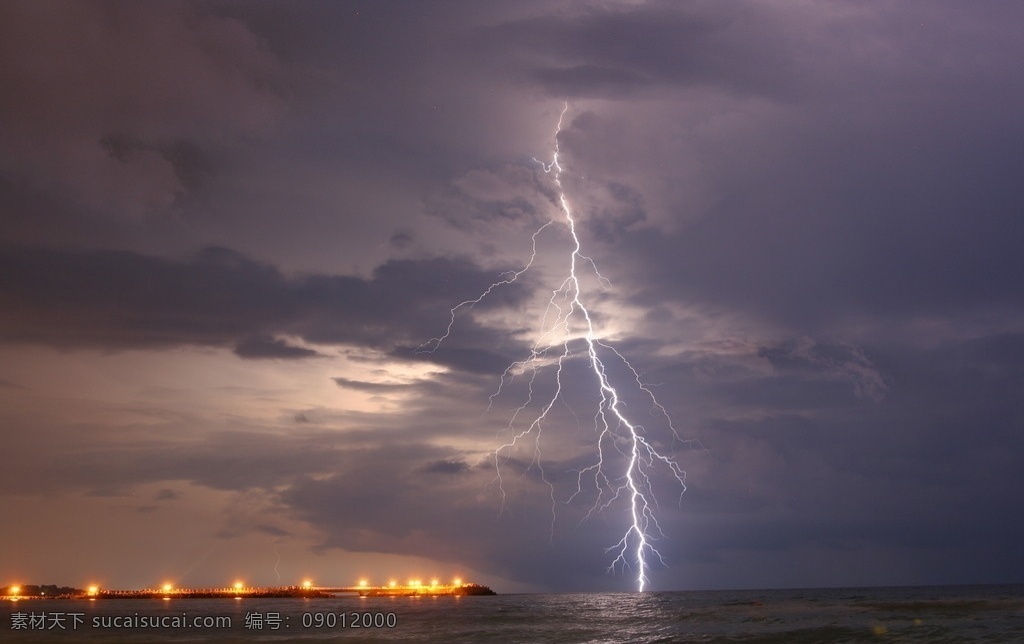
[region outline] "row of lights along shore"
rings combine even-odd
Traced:
[[[409,579],[405,585],[401,585],[394,579],[390,580],[386,586],[371,586],[367,579],[360,579],[357,584],[357,588],[421,588],[428,587],[435,588],[447,586],[454,587],[459,587],[463,585],[462,578],[454,578],[450,584],[443,584],[435,578],[430,580],[429,584],[425,583],[420,579]],[[19,599],[22,595],[22,587],[18,585],[10,585],[7,590],[7,599]],[[167,594],[172,594],[189,591],[189,589],[176,588],[172,583],[165,583],[161,586],[160,591]],[[235,581],[232,587],[236,592],[241,593],[254,590],[256,587],[249,587],[242,581]],[[89,585],[86,590],[86,595],[92,597],[98,596],[101,590],[98,585]],[[300,586],[304,589],[314,589],[313,582],[305,579]]]

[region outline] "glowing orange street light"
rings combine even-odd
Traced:
[[[10,595],[16,597],[20,594],[22,588],[18,585],[14,585],[9,588]]]
[[[369,582],[365,579],[360,579],[358,582],[358,586],[363,588],[367,587],[368,583]]]
[[[173,589],[173,585],[169,583],[163,583],[162,588],[163,592],[168,593],[172,591]]]
[[[395,580],[390,580],[389,583],[389,587],[393,588],[396,587],[397,583]]]
[[[307,590],[311,588],[312,586],[312,581],[307,579],[302,582],[302,587]]]
[[[462,584],[462,579],[458,577],[457,577],[453,579],[453,585],[456,586],[461,586]]]
[[[237,581],[234,583],[234,587],[236,591],[241,591],[244,587],[244,583],[241,581]]]
[[[431,580],[430,585],[433,587],[435,587],[439,584],[438,579],[435,578]]]
[[[90,596],[95,596],[97,595],[99,591],[99,587],[95,585],[90,585],[87,589],[87,594]]]

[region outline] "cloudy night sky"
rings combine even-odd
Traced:
[[[606,571],[629,518],[625,499],[599,501],[593,480],[578,474],[594,462],[598,395],[576,322],[563,368],[563,397],[542,427],[538,465],[534,433],[500,455],[497,481],[494,451],[528,426],[555,384],[551,351],[535,373],[513,365],[557,340],[544,306],[565,278],[572,247],[553,176],[532,159],[551,160],[559,113],[568,105],[557,141],[581,245],[608,282],[581,262],[581,290],[599,336],[628,360],[671,417],[672,431],[621,363],[609,361],[609,375],[628,389],[625,409],[657,448],[687,471],[684,494],[666,470],[652,471],[664,564],[650,569],[650,589],[675,589],[1006,582],[1024,582],[1024,91],[1024,7],[1018,2],[213,2],[13,2],[0,3],[0,581],[107,586],[266,584],[459,575],[502,591],[633,590],[635,571]],[[534,232],[551,221],[536,237],[536,260],[529,272],[456,316],[451,335],[432,353],[421,346],[446,331],[451,308],[528,265]],[[624,462],[615,441],[605,444],[612,486]]]

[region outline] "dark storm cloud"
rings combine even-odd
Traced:
[[[779,93],[792,83],[789,69],[795,61],[786,47],[780,47],[779,33],[767,28],[757,34],[753,26],[775,23],[778,18],[755,5],[690,3],[684,6],[671,3],[647,3],[638,5],[614,6],[510,21],[480,30],[472,42],[483,51],[506,60],[507,65],[558,98],[610,98],[619,100],[663,87],[714,86],[730,91]]]
[[[266,336],[251,336],[240,341],[234,348],[234,353],[240,357],[250,359],[274,358],[287,359],[299,359],[320,356],[315,350],[290,345],[286,341]]]
[[[757,354],[767,359],[777,372],[783,374],[788,373],[803,374],[807,373],[823,375],[826,379],[844,381],[852,384],[854,391],[858,397],[877,399],[882,397],[887,387],[884,377],[860,348],[842,343],[818,343],[808,338],[803,338],[772,347],[762,347]]]
[[[826,143],[806,134],[807,153],[818,158],[817,164],[792,168],[784,175],[767,163],[761,179],[737,189],[735,207],[718,209],[677,237],[636,239],[637,245],[653,251],[665,262],[653,267],[688,297],[750,309],[794,325],[828,324],[851,315],[890,317],[957,314],[969,307],[1019,309],[1024,260],[1012,241],[1023,233],[1016,206],[1024,196],[1011,168],[1024,168],[1024,155],[1005,147],[1003,136],[1021,137],[1020,125],[991,114],[986,134],[934,155],[921,154],[905,165],[892,166],[884,157],[917,144],[939,149],[954,142],[945,135],[956,121],[938,127],[929,141],[905,141],[890,149],[891,140],[869,151],[849,140],[843,156],[832,156]],[[809,187],[834,181],[824,176],[839,172],[839,166],[862,173],[856,185],[850,184],[827,196]],[[977,158],[991,156],[992,172],[981,178],[975,176]],[[909,113],[884,116],[884,120],[900,119],[906,127],[915,116]],[[889,166],[885,175],[874,169],[881,165]],[[975,148],[964,154],[964,145]]]
[[[535,163],[533,167],[509,166],[493,169],[479,169],[470,171],[457,179],[443,189],[428,195],[424,204],[427,214],[444,219],[450,224],[462,229],[473,228],[490,235],[505,226],[529,234],[546,221],[557,204],[557,193],[552,190],[547,175],[542,170],[539,163]]]
[[[290,533],[278,527],[269,525],[260,525],[256,526],[256,530],[265,534],[277,537],[285,537],[290,536]]]
[[[409,389],[410,385],[402,383],[380,383],[361,381],[340,377],[332,378],[336,383],[340,387],[373,393],[379,393],[401,391]]]
[[[915,568],[900,579],[940,579],[950,571],[941,561],[952,553],[976,547],[1004,552],[1005,563],[1017,570],[1024,562],[1009,544],[1024,535],[1024,521],[1005,513],[1006,494],[1024,483],[1011,455],[1024,450],[1024,403],[1010,392],[1024,386],[1024,370],[1019,362],[1011,365],[993,349],[1018,345],[1020,335],[959,342],[925,350],[875,349],[876,367],[887,371],[889,387],[884,398],[871,401],[817,391],[810,380],[787,393],[778,386],[808,370],[808,365],[793,366],[788,356],[781,377],[754,379],[743,389],[724,383],[703,390],[710,396],[726,396],[732,400],[719,417],[705,416],[702,440],[712,447],[715,474],[692,477],[683,504],[690,516],[683,527],[694,556],[708,556],[724,562],[744,551],[797,553],[802,545],[824,546],[835,553],[837,569],[855,575],[842,561],[845,553],[873,545],[905,549]],[[972,573],[977,578],[1004,579],[1005,571],[990,561]],[[729,418],[745,406],[758,412],[745,418]]]
[[[187,261],[175,261],[123,251],[72,251],[7,247],[0,250],[0,301],[9,312],[0,323],[0,338],[8,342],[30,342],[62,347],[155,348],[182,345],[234,346],[235,353],[244,358],[307,358],[317,353],[272,337],[277,333],[294,334],[312,342],[349,343],[385,347],[405,341],[424,341],[421,323],[444,324],[450,306],[485,287],[496,275],[461,259],[394,260],[376,268],[370,279],[329,275],[286,276],[269,264],[256,262],[227,249],[210,247]],[[460,316],[459,324],[473,340],[495,345],[498,331],[476,326],[470,316]],[[504,289],[483,307],[513,305],[525,294],[520,285]],[[449,353],[438,354],[447,364],[472,366],[479,359],[459,356],[472,350],[454,345]],[[431,354],[402,349],[407,353],[429,361]]]
[[[546,86],[553,95],[570,96],[586,96],[601,95],[622,97],[647,84],[647,80],[638,74],[626,70],[590,65],[579,65],[567,68],[536,70],[535,76],[540,83]]]
[[[141,217],[164,212],[195,183],[198,154],[209,143],[262,134],[273,126],[285,107],[281,94],[287,83],[277,59],[242,22],[217,13],[201,3],[169,2],[154,7],[114,1],[82,3],[53,0],[40,3],[5,3],[0,10],[0,79],[5,88],[0,136],[5,153],[0,160],[0,170],[41,191],[61,193],[77,205],[113,218]]]
[[[165,488],[158,491],[156,495],[154,496],[154,500],[161,501],[167,501],[176,500],[180,498],[180,494],[173,490],[168,488]]]
[[[412,234],[405,232],[397,232],[391,236],[389,243],[392,247],[399,250],[409,248],[414,243],[415,239]]]
[[[519,355],[512,351],[500,353],[491,349],[474,346],[474,338],[464,336],[460,333],[454,336],[451,342],[446,341],[435,351],[426,351],[419,347],[400,347],[391,352],[392,356],[407,360],[427,361],[452,367],[459,370],[480,374],[487,373],[494,374],[503,370]],[[503,337],[496,344],[505,344],[509,340]],[[525,348],[518,345],[518,349]]]
[[[465,473],[470,470],[470,466],[465,461],[441,460],[429,463],[420,469],[425,473],[432,474],[457,475]]]
[[[643,231],[621,241],[650,262],[636,273],[657,284],[647,304],[674,292],[685,302],[707,302],[719,310],[742,311],[799,332],[831,332],[852,319],[890,323],[928,316],[962,316],[969,310],[1020,321],[1024,259],[1014,243],[1024,234],[1018,206],[1024,199],[1019,177],[1024,170],[1024,133],[1016,108],[1024,98],[1024,85],[1013,69],[1024,48],[1011,32],[1020,12],[1010,4],[996,4],[1003,20],[976,17],[952,4],[938,3],[926,20],[918,5],[892,6],[883,11],[831,15],[828,9],[809,13],[768,11],[773,17],[755,39],[766,44],[787,33],[790,52],[800,51],[799,64],[778,68],[754,55],[742,65],[797,79],[805,92],[782,100],[742,101],[719,97],[711,89],[678,99],[678,110],[650,113],[643,105],[626,103],[575,116],[562,138],[572,166],[580,173],[622,175],[624,183],[659,187],[672,180],[685,180],[695,157],[700,163],[698,191],[708,191],[701,200],[681,196],[672,202],[672,218],[693,223],[674,233]],[[842,43],[870,33],[876,40],[858,53],[817,40],[823,32],[794,32],[805,21],[835,33]],[[720,11],[728,32],[746,20],[730,5]],[[648,221],[662,228],[664,220],[649,211],[654,191],[647,189]],[[660,171],[666,161],[676,174]],[[668,146],[652,134],[662,132]]]

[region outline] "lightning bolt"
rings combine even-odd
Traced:
[[[598,333],[591,311],[586,304],[580,274],[588,270],[603,288],[611,286],[592,258],[584,254],[573,210],[562,183],[564,169],[560,160],[559,137],[568,108],[567,102],[561,111],[554,134],[554,148],[549,163],[533,159],[554,179],[562,221],[569,235],[568,270],[564,279],[553,289],[541,322],[541,331],[528,357],[507,366],[487,408],[513,379],[528,373],[526,401],[513,412],[508,427],[511,438],[493,452],[503,509],[506,497],[501,469],[521,443],[532,441],[532,463],[552,493],[552,537],[554,533],[556,490],[545,474],[541,458],[541,439],[552,410],[563,397],[564,368],[572,358],[584,357],[597,384],[598,404],[594,417],[597,456],[591,464],[577,471],[576,488],[565,501],[566,505],[585,493],[596,496],[583,521],[610,508],[618,501],[628,506],[628,524],[620,540],[606,551],[615,555],[607,570],[635,569],[637,588],[642,592],[648,584],[648,570],[653,560],[665,566],[665,561],[653,542],[665,536],[654,512],[658,507],[652,478],[659,469],[670,474],[681,494],[686,490],[686,473],[673,458],[662,453],[643,425],[630,420],[624,412],[625,402],[611,380],[609,366],[623,367],[633,380],[630,385],[649,399],[652,408],[664,421],[673,442],[689,443],[680,438],[668,414],[626,358]],[[538,238],[545,230],[560,223],[553,218],[532,234],[532,253],[524,269],[507,272],[475,298],[461,302],[452,308],[445,333],[426,342],[419,348],[433,353],[451,334],[459,312],[480,303],[496,289],[514,283],[536,263]],[[553,393],[539,402],[534,400],[538,374],[554,369]],[[609,472],[611,461],[623,461],[620,473]],[[529,420],[517,430],[516,425],[525,414]],[[530,417],[529,409],[535,405],[540,408]]]

